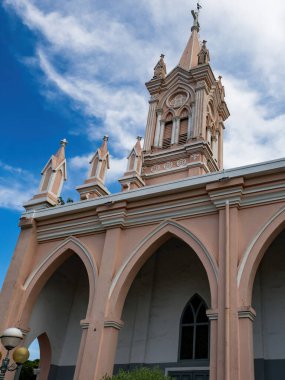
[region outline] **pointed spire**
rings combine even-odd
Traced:
[[[200,29],[200,25],[198,20],[199,16],[199,10],[201,7],[198,2],[197,7],[197,11],[192,10],[191,12],[194,20],[193,21],[193,25],[191,29],[191,34],[183,53],[180,59],[178,66],[179,66],[188,71],[194,67],[198,66],[198,55],[200,51],[200,44],[198,36],[198,33]]]
[[[136,143],[130,153],[128,157],[127,171],[125,172],[123,177],[119,181],[122,185],[122,191],[130,190],[144,186],[144,182],[141,177],[142,161],[142,150],[141,143],[142,137],[138,136]]]
[[[107,169],[110,169],[109,161],[108,140],[108,136],[105,135],[103,138],[103,142],[99,148],[97,149],[90,162],[90,169],[88,177],[84,182],[84,184],[79,186],[76,188],[80,195],[80,199],[83,200],[94,198],[110,194],[107,188],[104,186]]]
[[[67,179],[67,174],[65,154],[65,148],[68,143],[66,139],[60,140],[60,145],[61,145],[56,154],[52,155],[43,169],[41,173],[42,175],[42,179],[40,184],[38,193],[28,202],[24,206],[26,210],[40,208],[44,208],[57,205],[61,192],[63,184]]]

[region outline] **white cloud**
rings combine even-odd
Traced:
[[[0,207],[5,208],[17,210],[22,210],[22,205],[32,197],[35,193],[37,189],[37,182],[32,173],[19,167],[15,167],[4,162],[0,161]]]
[[[101,140],[103,134],[108,134],[112,158],[108,182],[113,181],[125,171],[125,157],[135,142],[136,135],[143,135],[147,114],[147,102],[143,82],[150,79],[153,67],[161,52],[165,52],[168,71],[177,63],[189,36],[192,20],[188,0],[179,0],[179,7],[171,0],[145,0],[134,5],[132,0],[123,0],[107,5],[105,1],[77,0],[64,1],[38,0],[5,0],[5,5],[15,10],[27,26],[37,34],[37,57],[30,58],[34,66],[35,58],[46,79],[46,96],[58,92],[71,99],[73,105],[91,119],[84,132],[92,142]],[[202,1],[200,37],[207,39],[215,72],[223,74],[225,87],[231,116],[228,122],[225,136],[225,165],[229,167],[267,160],[283,156],[285,111],[283,106],[285,95],[285,52],[283,48],[285,32],[285,9],[283,0],[276,0],[269,6],[265,0],[247,2],[222,0],[218,3],[214,0]],[[70,160],[72,183],[82,177],[82,169],[87,171],[89,155],[83,152],[82,156],[74,157]]]

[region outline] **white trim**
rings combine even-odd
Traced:
[[[42,210],[29,210],[21,215],[29,218],[35,212],[34,219],[53,217],[57,215],[71,213],[82,210],[86,211],[86,210],[111,202],[125,201],[123,200],[133,201],[144,198],[151,197],[157,194],[164,195],[168,193],[175,193],[187,190],[218,181],[225,177],[233,178],[241,176],[257,176],[265,172],[285,170],[285,158],[251,165],[225,170],[218,172],[209,173],[199,176],[195,176],[186,178],[172,182],[163,183],[155,185],[147,186],[142,188],[105,196],[95,199],[91,199],[84,201],[80,201]]]
[[[27,289],[33,280],[36,276],[41,270],[44,266],[52,257],[54,255],[61,249],[66,245],[67,245],[71,242],[78,246],[83,252],[87,258],[90,263],[93,270],[94,278],[97,277],[98,272],[93,260],[92,257],[87,249],[79,240],[72,236],[71,236],[54,249],[52,251],[32,272],[27,279],[24,284],[23,287],[24,290],[28,290]]]
[[[205,254],[214,272],[216,280],[218,281],[218,268],[217,264],[206,248],[198,238],[191,232],[181,225],[171,220],[167,220],[162,223],[150,233],[144,237],[135,249],[129,256],[128,258],[119,269],[111,284],[109,292],[108,299],[110,299],[115,287],[118,282],[120,277],[125,269],[129,263],[135,256],[141,247],[154,236],[165,227],[169,225],[175,227],[185,233],[189,236],[198,244]]]

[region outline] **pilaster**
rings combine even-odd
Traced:
[[[156,119],[160,121],[161,113],[159,111],[156,118],[156,109],[158,101],[158,100],[157,96],[152,96],[149,102],[149,108],[147,120],[145,136],[143,149],[146,151],[152,150],[151,149],[152,144],[157,146],[159,136],[157,137],[157,127],[158,121],[156,124]],[[154,144],[153,143],[154,140]]]
[[[112,375],[114,361],[116,352],[118,332],[122,325],[122,322],[116,318],[111,316],[107,316],[109,288],[119,260],[121,253],[120,241],[121,237],[121,227],[107,230],[106,233],[104,246],[98,279],[96,285],[95,297],[93,303],[89,319],[86,323],[88,324],[82,357],[81,367],[75,380],[101,380],[105,374]]]

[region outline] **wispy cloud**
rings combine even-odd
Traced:
[[[142,83],[151,77],[152,68],[161,52],[165,53],[169,70],[175,66],[188,38],[192,21],[190,12],[185,12],[189,7],[189,0],[179,0],[179,6],[175,6],[172,0],[145,0],[133,6],[133,0],[123,0],[106,5],[106,1],[77,0],[59,1],[4,0],[4,5],[15,11],[26,25],[36,34],[36,56],[28,59],[39,66],[45,79],[47,97],[52,101],[50,94],[60,94],[71,100],[71,104],[90,119],[83,132],[92,142],[100,140],[104,134],[109,134],[112,157],[109,181],[114,181],[125,169],[125,157],[133,145],[136,135],[143,135],[147,114],[147,96]],[[206,0],[201,17],[201,38],[207,39],[215,72],[223,75],[231,117],[226,125],[225,144],[225,166],[230,167],[283,156],[285,111],[283,106],[285,98],[285,54],[283,50],[285,30],[285,8],[282,0],[276,0],[270,8],[265,0],[246,2],[222,0],[218,3],[213,0]],[[69,163],[74,181],[83,169],[88,170],[88,153],[83,151],[81,156],[73,157]]]
[[[28,171],[18,167],[14,167],[1,161],[0,162],[0,207],[5,208],[18,210],[22,210],[22,206],[26,201],[30,199],[37,189],[36,183],[37,183],[32,173],[28,172]]]

